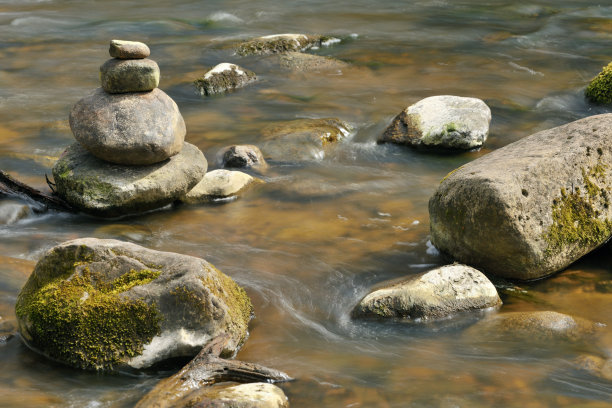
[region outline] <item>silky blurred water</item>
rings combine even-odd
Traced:
[[[489,339],[488,333],[470,334],[465,330],[484,316],[478,312],[431,323],[351,321],[350,309],[374,286],[449,262],[430,246],[427,201],[441,179],[456,167],[532,133],[611,109],[593,106],[583,99],[584,86],[612,59],[612,3],[561,0],[528,2],[496,1],[190,1],[0,0],[0,169],[42,189],[55,159],[73,139],[66,119],[73,104],[99,85],[98,68],[108,57],[108,42],[114,38],[147,42],[162,72],[160,87],[175,99],[186,121],[188,141],[201,148],[213,169],[215,152],[226,145],[261,142],[261,129],[276,122],[302,118],[336,117],[352,125],[352,135],[317,160],[272,162],[264,184],[225,204],[181,206],[115,221],[55,213],[30,216],[0,228],[0,407],[129,407],[171,371],[110,375],[81,372],[49,362],[24,347],[17,336],[1,339],[15,328],[14,306],[16,295],[42,253],[59,242],[80,237],[116,238],[158,249],[203,257],[243,285],[254,302],[256,317],[250,325],[250,338],[237,357],[283,370],[299,380],[282,386],[294,407],[603,407],[612,405],[612,383],[576,369],[574,361],[583,351],[606,358],[612,349],[612,333],[606,326],[600,339],[582,351],[554,341],[546,346]],[[490,136],[483,150],[455,155],[432,155],[374,141],[400,110],[424,97],[441,93],[482,98],[492,109]],[[554,310],[612,325],[612,295],[596,291],[596,283],[611,278],[610,248],[604,248],[552,278],[514,288],[499,284],[505,311]],[[272,58],[234,56],[231,46],[242,39],[285,32],[335,35],[343,42],[315,51],[353,64],[339,75],[292,73],[281,70]],[[255,71],[261,80],[234,93],[208,98],[197,96],[191,82],[219,62],[232,62]]]

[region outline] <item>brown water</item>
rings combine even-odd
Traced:
[[[187,140],[200,148],[213,165],[215,151],[228,144],[260,142],[260,130],[271,123],[299,118],[337,117],[353,125],[353,135],[319,160],[273,162],[264,184],[235,201],[219,205],[183,206],[119,220],[99,220],[83,216],[52,213],[31,216],[0,229],[0,332],[14,326],[13,306],[17,294],[39,256],[54,244],[78,237],[116,238],[159,249],[204,257],[244,286],[256,305],[250,338],[237,357],[284,370],[299,380],[282,386],[295,407],[612,407],[612,384],[574,369],[573,360],[583,351],[553,342],[546,347],[465,334],[467,328],[483,316],[476,313],[434,323],[352,322],[348,314],[359,299],[380,282],[420,272],[448,262],[429,245],[427,202],[442,176],[460,165],[536,131],[607,110],[588,105],[581,94],[587,83],[612,57],[612,3],[562,0],[523,3],[508,1],[238,1],[120,1],[0,0],[0,168],[41,189],[55,157],[73,140],[66,118],[73,104],[98,85],[98,66],[107,59],[107,43],[113,38],[146,41],[162,71],[160,87],[176,100],[188,126]],[[83,373],[50,362],[27,350],[16,337],[0,344],[0,407],[129,407],[170,371],[127,375]],[[402,108],[422,98],[440,93],[479,97],[493,109],[490,138],[483,150],[451,156],[427,155],[396,146],[376,146],[376,137]],[[505,303],[501,311],[554,310],[612,325],[612,295],[595,291],[596,282],[611,279],[612,259],[605,248],[548,280],[520,285],[521,290],[500,289]],[[261,57],[237,58],[226,45],[241,38],[287,32],[334,34],[344,42],[315,52],[353,62],[342,75],[288,74]],[[260,81],[231,95],[203,99],[195,94],[190,82],[218,62],[235,62],[258,73]],[[612,330],[606,328],[600,342],[592,345],[592,353],[606,357],[612,349]]]

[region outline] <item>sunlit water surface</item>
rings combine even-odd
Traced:
[[[237,357],[284,370],[299,380],[282,386],[294,407],[610,407],[612,384],[575,369],[574,361],[582,351],[554,342],[546,346],[487,339],[493,334],[465,332],[484,315],[471,314],[431,323],[351,321],[349,311],[370,289],[387,280],[400,278],[449,262],[429,245],[428,199],[444,175],[462,164],[532,133],[607,110],[587,103],[582,96],[585,85],[612,57],[612,4],[608,1],[376,1],[120,1],[0,0],[0,168],[39,188],[46,188],[44,178],[58,155],[73,139],[66,119],[72,105],[98,85],[98,68],[107,58],[108,41],[114,38],[146,41],[162,71],[160,87],[176,100],[187,124],[187,140],[201,148],[213,169],[215,151],[228,144],[261,142],[260,130],[273,122],[302,118],[338,117],[354,127],[351,136],[317,160],[275,162],[263,177],[268,183],[251,190],[238,200],[220,205],[182,206],[114,221],[54,213],[34,215],[0,229],[0,329],[5,332],[15,327],[14,304],[18,291],[42,253],[59,242],[80,237],[116,238],[161,250],[185,253],[205,258],[245,287],[254,302],[256,317],[250,325],[250,338]],[[76,371],[50,362],[28,350],[16,337],[0,344],[0,407],[129,407],[171,371],[124,375],[106,375]],[[455,155],[432,155],[374,142],[383,129],[401,109],[425,97],[441,93],[483,98],[492,110],[491,134],[483,150]],[[503,311],[556,310],[612,325],[612,295],[595,291],[596,282],[611,279],[612,260],[606,247],[549,280],[520,285],[521,290],[502,290]],[[344,41],[316,52],[353,63],[340,75],[287,73],[265,58],[234,56],[230,45],[241,39],[284,32],[333,34]],[[205,99],[195,94],[192,81],[218,62],[234,62],[257,72],[260,81],[233,94]],[[608,327],[590,352],[605,357],[612,349],[612,332]]]

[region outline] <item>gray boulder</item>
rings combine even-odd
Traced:
[[[612,113],[590,117],[562,126],[537,133],[484,156],[457,169],[444,178],[429,202],[431,241],[440,250],[460,262],[475,266],[486,273],[514,279],[527,280],[540,278],[561,270],[602,244],[612,235],[612,209],[609,192],[612,187]]]
[[[251,185],[256,179],[245,173],[238,171],[231,171],[223,169],[218,169],[213,171],[207,172],[200,182],[190,191],[185,196],[181,198],[181,201],[190,204],[213,201],[219,199],[234,197]]]
[[[278,57],[280,66],[285,69],[295,72],[337,72],[350,66],[348,63],[339,60],[331,57],[309,54],[298,52],[287,52]]]
[[[265,127],[262,131],[262,135],[265,140],[261,146],[266,156],[278,161],[301,161],[322,159],[325,155],[326,150],[331,146],[346,138],[350,132],[350,126],[337,118],[323,118],[321,119],[301,119],[273,124]]]
[[[150,55],[150,51],[149,47],[145,44],[141,42],[130,41],[116,40],[111,40],[109,49],[109,53],[111,57],[122,59],[142,59],[146,58]]]
[[[181,151],[186,132],[185,123],[176,103],[166,94],[159,89],[144,93],[109,94],[99,87],[92,93],[76,103],[69,116],[70,127],[77,141],[98,158],[113,163],[131,165],[145,165],[161,162]]]
[[[180,153],[172,157],[167,161],[146,166],[125,166],[108,163],[93,156],[79,144],[75,143],[66,150],[52,169],[58,195],[77,209],[95,216],[112,217],[141,212],[163,207],[181,198],[202,179],[207,169],[207,162],[200,149],[186,142]]]
[[[221,167],[230,168],[254,168],[260,170],[262,170],[268,167],[268,165],[263,156],[263,155],[258,147],[253,145],[234,145],[221,149],[217,154],[217,162]]]
[[[208,96],[229,91],[246,86],[248,84],[257,80],[256,74],[251,71],[230,63],[222,63],[217,65],[206,73],[202,78],[197,79],[194,83],[200,94]]]
[[[279,34],[260,37],[239,44],[236,50],[237,53],[244,56],[249,55],[274,54],[295,51],[303,51],[312,48],[316,48],[329,45],[339,41],[338,39],[331,37],[315,35],[293,34]]]
[[[153,90],[159,85],[160,75],[159,67],[155,61],[148,59],[132,59],[128,60],[122,59],[108,59],[100,68],[101,87],[107,92],[114,94],[118,93],[139,92],[144,92]]]
[[[482,146],[488,135],[491,112],[488,106],[480,99],[445,95],[428,97],[408,107],[397,116],[378,139],[379,144],[388,142],[432,149],[472,149]]]
[[[416,319],[442,318],[462,311],[482,309],[498,306],[502,303],[494,286],[482,273],[475,269],[465,265],[453,264],[412,276],[406,280],[374,291],[363,298],[353,311],[353,317],[396,317]]]
[[[16,309],[21,337],[29,346],[52,359],[83,369],[110,370],[126,367],[141,369],[170,358],[195,356],[202,347],[218,335],[228,335],[230,340],[225,346],[225,354],[234,354],[246,339],[248,324],[252,314],[252,305],[244,290],[232,280],[203,259],[174,253],[155,251],[128,242],[85,238],[66,242],[47,251],[37,265],[18,296]]]

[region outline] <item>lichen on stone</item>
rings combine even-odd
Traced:
[[[133,270],[107,283],[103,276],[90,270],[88,260],[77,255],[67,269],[66,273],[45,282],[44,278],[20,293],[16,307],[16,315],[27,324],[27,333],[21,332],[31,346],[44,352],[51,358],[79,368],[98,370],[110,369],[142,353],[144,345],[149,343],[160,331],[161,318],[156,304],[149,304],[142,300],[129,299],[120,295],[134,286],[149,283],[159,275],[161,271],[141,270]]]
[[[585,96],[594,103],[601,104],[612,104],[612,62],[605,66],[602,70],[590,83],[585,90]]]

